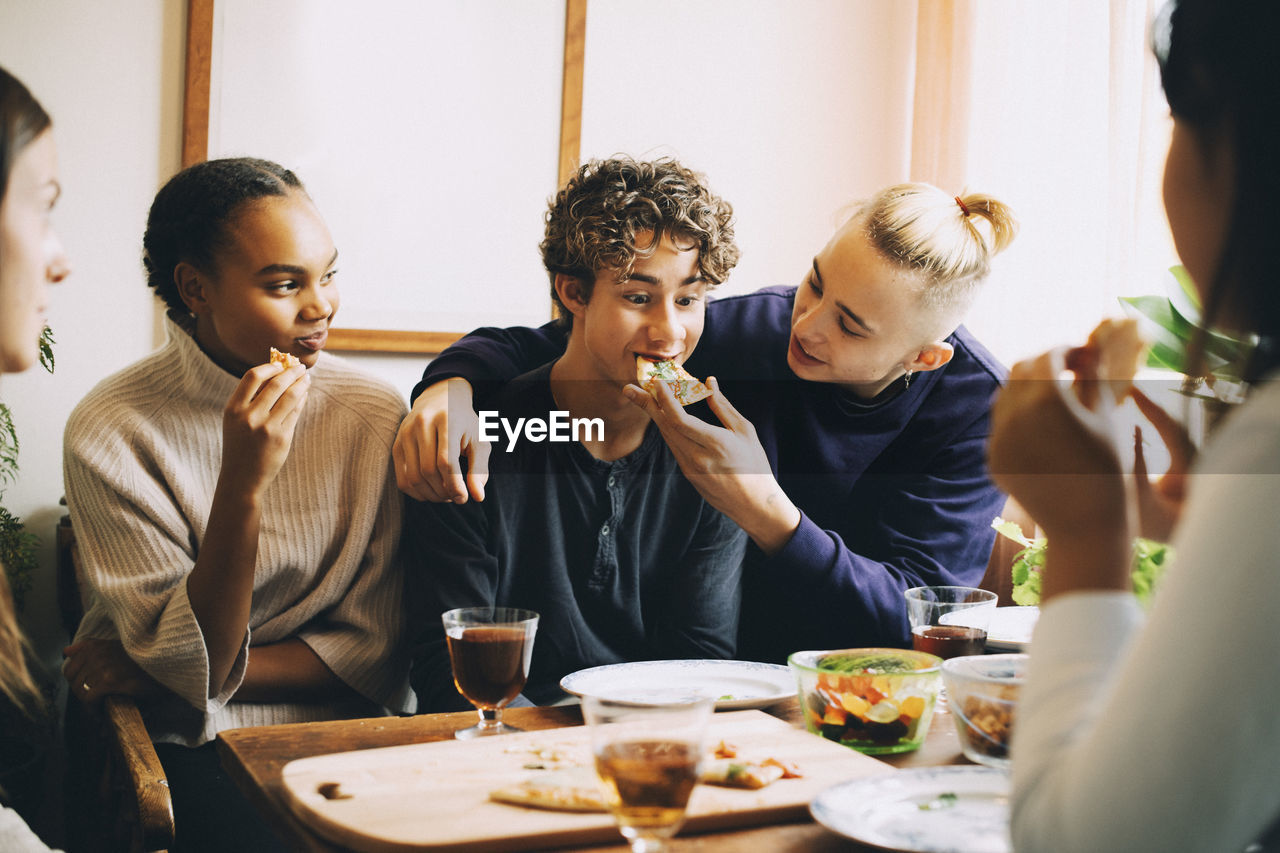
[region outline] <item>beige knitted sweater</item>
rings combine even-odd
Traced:
[[[92,598],[76,638],[119,638],[135,661],[177,696],[142,706],[153,741],[199,745],[228,728],[412,711],[403,646],[402,573],[399,551],[403,507],[391,466],[391,444],[406,407],[394,388],[325,353],[311,370],[312,385],[285,464],[265,496],[249,625],[240,653],[224,686],[210,696],[207,649],[187,596],[186,581],[204,537],[221,463],[223,409],[239,380],[213,363],[183,329],[168,321],[169,341],[161,350],[99,383],[73,411],[65,431],[64,469],[66,492]],[[229,701],[241,683],[253,647],[300,637],[341,679],[370,701],[356,704],[254,704]]]

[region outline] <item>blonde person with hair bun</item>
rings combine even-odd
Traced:
[[[989,525],[1005,500],[989,479],[984,460],[991,399],[1006,371],[960,323],[994,257],[1012,241],[1018,225],[1008,207],[982,194],[953,195],[924,183],[889,186],[861,204],[814,258],[798,287],[774,287],[709,302],[703,338],[685,366],[696,376],[709,376],[712,398],[685,411],[663,388],[656,400],[632,385],[626,395],[656,422],[684,472],[708,502],[741,526],[752,540],[744,566],[738,657],[779,662],[795,649],[907,644],[910,634],[901,592],[915,585],[979,583],[995,536]],[[479,440],[473,397],[481,409],[496,386],[561,351],[565,334],[555,323],[536,329],[480,329],[457,343],[429,365],[395,444],[397,475],[402,490],[421,501],[482,501],[490,448]]]

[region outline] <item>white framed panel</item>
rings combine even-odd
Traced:
[[[669,154],[705,174],[711,187],[734,205],[742,260],[718,295],[747,292],[771,285],[797,283],[853,202],[907,176],[914,72],[916,4],[892,0],[653,0],[590,0],[586,21],[581,158],[607,157],[620,152],[643,158]]]
[[[480,325],[544,322],[549,315],[548,289],[537,250],[546,201],[556,186],[565,13],[563,0],[366,0],[216,0],[210,94],[209,157],[249,155],[273,159],[298,172],[326,219],[338,245],[342,307],[335,326],[348,328],[463,332]]]

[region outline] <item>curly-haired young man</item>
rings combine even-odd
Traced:
[[[700,176],[670,159],[648,162],[617,158],[585,164],[550,203],[542,252],[560,319],[569,331],[563,356],[507,384],[480,417],[494,440],[486,499],[462,504],[411,503],[407,527],[412,621],[415,640],[412,680],[422,712],[469,707],[453,686],[440,612],[454,607],[492,604],[533,609],[541,616],[525,697],[541,705],[560,699],[559,679],[576,669],[631,660],[730,657],[734,652],[745,533],[706,502],[688,482],[646,412],[627,401],[622,389],[634,381],[637,356],[685,361],[702,335],[706,291],[723,281],[737,260],[729,205],[707,190]]]

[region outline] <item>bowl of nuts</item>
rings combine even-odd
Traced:
[[[1007,768],[1010,762],[1009,749],[1018,698],[1025,675],[1028,656],[1024,654],[1002,654],[957,657],[943,662],[941,668],[947,694],[948,705],[956,726],[963,753],[970,760],[990,767]]]

